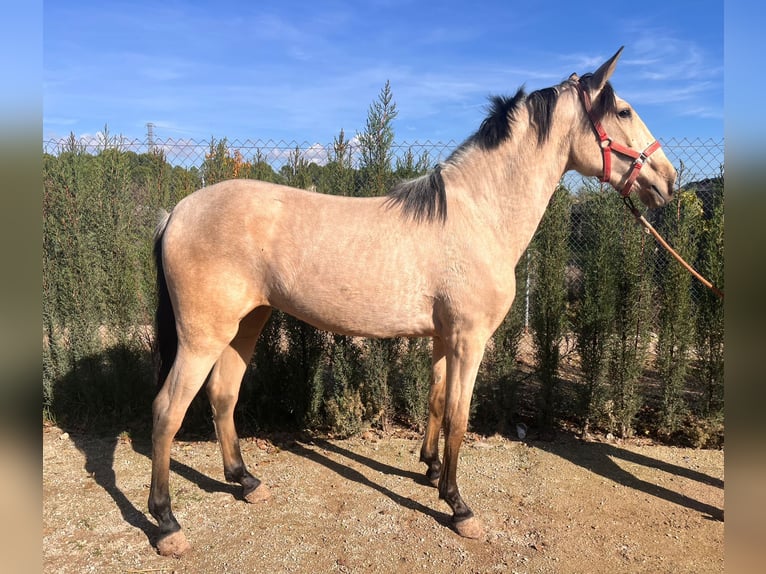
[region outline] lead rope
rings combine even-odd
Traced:
[[[630,197],[624,195],[623,200],[626,206],[636,219],[648,232],[652,234],[659,243],[688,271],[705,286],[723,300],[724,296],[724,292],[718,288],[700,274],[690,265],[670,246],[644,217],[638,210],[633,203]]]

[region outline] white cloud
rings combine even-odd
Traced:
[[[310,163],[315,163],[318,165],[324,165],[327,163],[329,155],[327,147],[318,143],[314,143],[302,153],[302,158]]]

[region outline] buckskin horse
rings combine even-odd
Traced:
[[[387,196],[367,198],[340,197],[253,180],[229,180],[198,190],[179,202],[157,227],[155,243],[159,301],[156,317],[161,387],[153,403],[152,472],[148,507],[159,526],[157,549],[161,555],[181,555],[191,547],[170,508],[169,473],[171,443],[195,394],[205,385],[223,458],[225,479],[242,485],[244,498],[253,503],[269,497],[268,487],[246,469],[232,418],[242,377],[273,307],[326,331],[364,337],[432,337],[433,373],[428,402],[429,412],[420,458],[427,466],[426,475],[453,512],[452,525],[459,535],[473,539],[483,536],[483,525],[460,495],[457,482],[458,455],[467,425],[474,382],[486,344],[511,307],[515,291],[514,267],[529,243],[563,174],[569,170],[600,178],[625,195],[635,192],[645,205],[657,208],[671,199],[676,171],[633,107],[616,95],[609,81],[623,48],[591,74],[572,75],[560,84],[526,94],[522,87],[513,97],[492,97],[488,114],[476,132],[426,175],[394,186]],[[443,464],[439,456],[440,431],[444,436]]]

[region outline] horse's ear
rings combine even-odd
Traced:
[[[599,67],[593,75],[590,83],[590,87],[593,92],[598,93],[602,90],[608,80],[613,73],[624,46],[622,46],[612,57]]]

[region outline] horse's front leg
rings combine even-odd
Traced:
[[[460,535],[469,538],[478,538],[484,535],[483,526],[460,495],[457,483],[457,470],[459,451],[467,428],[471,399],[477,373],[482,359],[487,338],[478,336],[463,336],[447,341],[446,362],[446,398],[444,420],[445,439],[444,464],[438,485],[439,497],[447,502],[453,511],[453,525]]]
[[[430,484],[437,487],[440,476],[442,464],[439,455],[439,438],[442,427],[445,405],[446,360],[443,340],[438,337],[433,337],[432,364],[432,379],[429,394],[428,405],[429,409],[427,425],[419,459],[427,465],[426,478]]]

